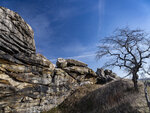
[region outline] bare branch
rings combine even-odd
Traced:
[[[114,59],[109,62],[105,63],[105,65],[106,67],[111,66],[115,67],[116,66],[122,68],[129,71],[133,76],[134,85],[137,87],[137,81],[138,77],[137,75],[138,71],[142,68],[143,63],[145,63],[145,59],[150,58],[150,41],[148,36],[144,31],[139,29],[131,30],[127,27],[128,28],[121,29],[117,29],[112,36],[106,37],[104,37],[100,42],[100,46],[99,44],[97,55],[99,59],[105,56],[112,58]]]

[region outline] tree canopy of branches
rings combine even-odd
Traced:
[[[105,38],[101,39],[99,44],[97,54],[97,58],[100,59],[105,56],[106,57],[110,58],[104,65],[105,67],[114,66],[112,67],[117,66],[127,71],[132,75],[132,79],[134,84],[134,87],[137,91],[138,89],[137,80],[138,78],[138,74],[139,70],[143,67],[143,63],[144,65],[149,57],[150,59],[150,42],[149,35],[142,30],[138,29],[132,30],[127,27],[126,28],[118,29],[115,30],[114,34],[108,37],[103,37]]]

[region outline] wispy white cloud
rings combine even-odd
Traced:
[[[88,52],[84,53],[80,55],[76,56],[72,56],[64,57],[64,59],[77,59],[75,60],[86,59],[88,57],[95,57],[96,55],[96,53],[92,52],[90,52],[86,53]],[[49,59],[53,62],[57,61],[57,59]]]
[[[98,32],[101,33],[102,26],[103,20],[105,18],[103,18],[105,11],[105,0],[99,0],[98,6],[98,10],[99,14],[98,12],[99,18],[99,27]],[[99,35],[100,35],[100,34],[99,33]]]
[[[102,17],[105,11],[105,0],[99,0],[98,7],[100,19],[101,17],[101,15]]]
[[[67,57],[67,59],[79,59],[83,58],[92,57],[96,55],[95,53],[93,54],[94,53],[90,54],[86,54],[77,56]]]
[[[69,43],[68,43],[65,45],[66,46],[62,48],[62,51],[69,53],[73,53],[71,52],[78,53],[82,53],[86,51],[87,49],[87,47],[83,46],[80,42],[76,41],[74,41]]]

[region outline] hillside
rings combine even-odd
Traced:
[[[78,89],[74,92],[61,104],[57,107],[53,109],[48,112],[44,112],[47,113],[149,113],[149,112],[145,98],[144,91],[144,87],[142,82],[139,83],[139,92],[134,91],[132,81],[128,80],[116,80],[118,81],[114,81],[105,85],[92,85],[84,86]]]

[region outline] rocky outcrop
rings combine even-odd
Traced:
[[[109,69],[104,70],[103,68],[97,68],[97,69],[96,73],[98,77],[97,80],[98,85],[99,84],[103,84],[109,82],[113,80],[119,79],[119,77],[115,74],[117,73],[113,73],[112,70],[107,70]]]
[[[0,50],[1,50],[7,53],[11,54],[15,54],[20,53],[20,52],[29,54],[34,53],[35,53],[35,50],[34,35],[32,28],[16,13],[8,9],[1,7],[0,8],[0,40]]]
[[[92,83],[92,84],[96,83],[96,80],[97,76],[95,72],[91,69],[86,66],[88,65],[84,63],[73,59],[68,59],[58,58],[56,65],[57,67],[58,68],[65,71],[66,73],[74,79],[80,84],[88,83]]]
[[[0,59],[0,64],[0,111],[5,113],[9,112],[22,113],[30,112],[31,113],[45,111],[50,109],[56,106],[62,102],[73,90],[79,86],[85,84],[91,84],[92,81],[87,79],[82,80],[82,82],[79,82],[77,78],[75,78],[71,75],[70,75],[64,70],[60,68],[54,68],[53,66],[49,67],[43,67],[21,64],[16,64],[12,62]]]
[[[43,56],[39,54],[36,54],[36,52],[34,40],[34,34],[32,28],[16,13],[6,8],[0,7],[0,90],[0,112],[4,113],[11,112],[20,113],[32,111],[39,111],[45,108],[40,105],[44,100],[44,98],[51,94],[47,92],[53,92],[54,88],[50,88],[49,86],[51,82],[54,69],[54,67],[52,63]]]
[[[46,111],[56,106],[62,102],[74,90],[78,87],[85,84],[92,84],[96,82],[96,76],[95,72],[91,69],[87,67],[87,64],[71,59],[58,59],[56,68],[52,63],[41,54],[37,54],[34,41],[34,34],[32,28],[16,13],[6,8],[0,7],[0,113],[7,113],[11,112],[16,113],[39,113],[42,111]]]
[[[83,63],[83,62],[72,59],[68,59],[58,58],[56,64],[58,68],[62,68],[74,66],[85,67],[87,67],[87,64]]]
[[[50,67],[48,66],[52,64],[47,60],[43,60],[45,59],[42,55],[36,54],[35,43],[34,38],[34,34],[32,28],[16,13],[6,8],[2,7],[0,7],[0,58],[14,63],[21,64],[28,64]]]

